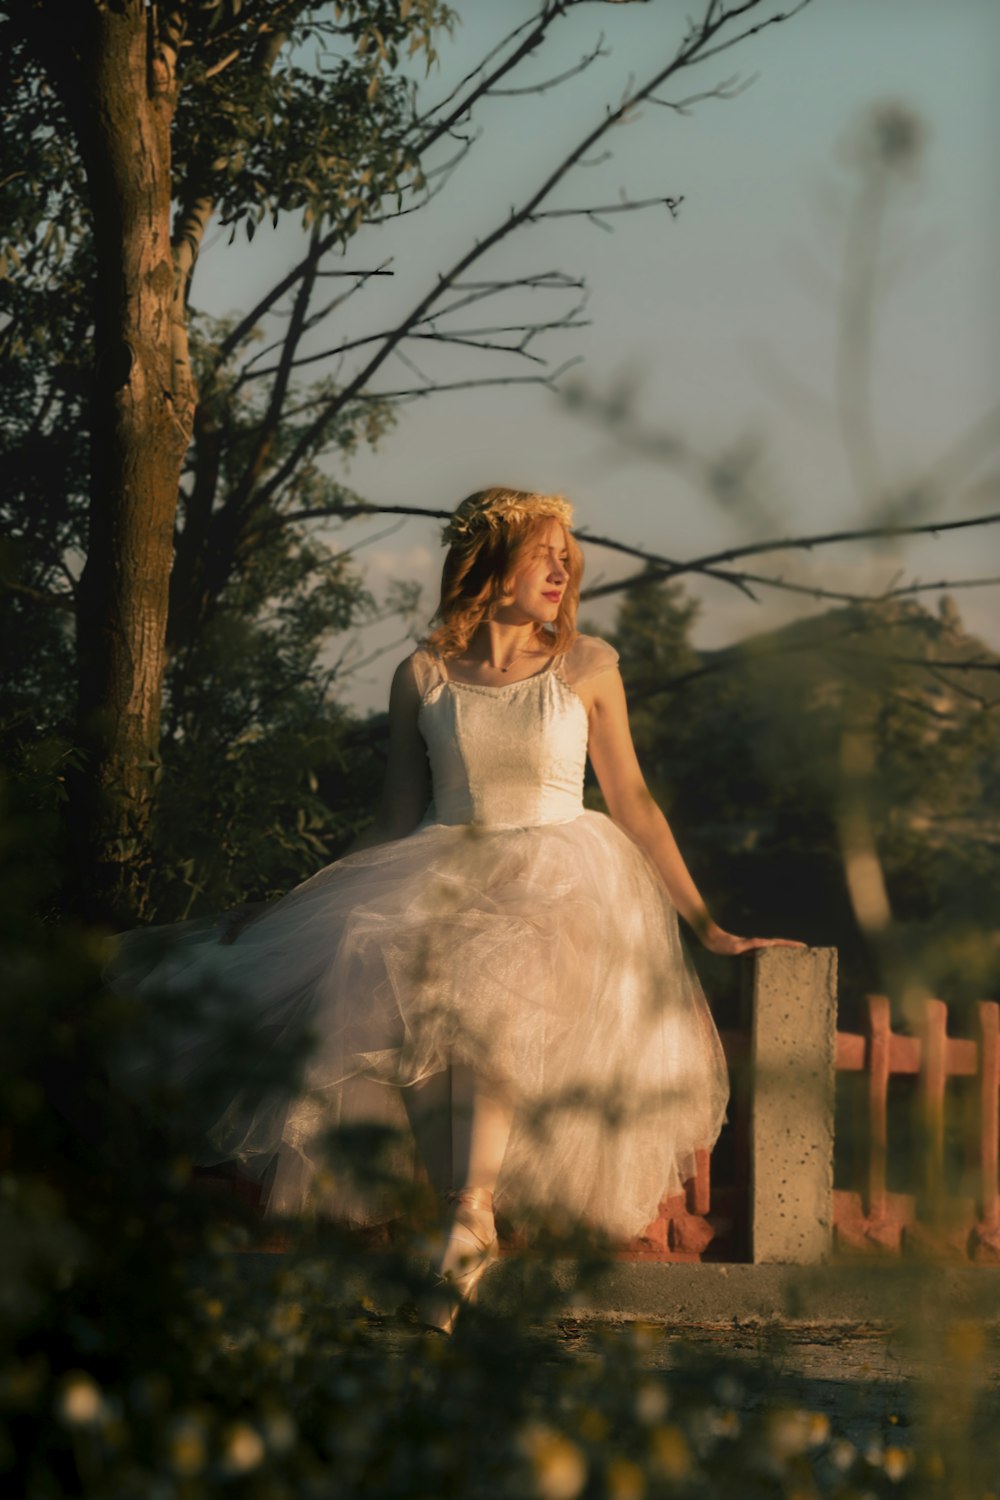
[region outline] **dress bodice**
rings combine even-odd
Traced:
[[[422,692],[418,724],[427,745],[434,798],[425,821],[449,824],[474,824],[487,827],[523,827],[572,821],[583,811],[583,789],[588,737],[588,715],[577,689],[581,682],[614,665],[618,655],[605,641],[581,635],[565,654],[553,658],[540,673],[508,684],[485,686],[452,680],[440,658],[424,648],[414,654],[414,669]]]

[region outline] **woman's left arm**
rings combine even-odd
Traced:
[[[725,931],[712,919],[679,850],[666,818],[648,790],[637,759],[629,726],[624,686],[618,668],[609,668],[586,683],[589,717],[589,754],[611,817],[646,851],[661,876],[674,906],[707,949],[731,956],[766,946],[804,947],[801,943],[785,939],[743,938]]]

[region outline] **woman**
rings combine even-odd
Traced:
[[[345,858],[321,871],[235,935],[190,934],[143,983],[190,985],[195,975],[215,972],[269,1040],[308,1027],[314,1039],[301,1094],[292,1104],[235,1099],[210,1132],[218,1154],[273,1168],[269,1208],[371,1214],[324,1165],[320,1141],[333,1125],[400,1121],[400,1098],[431,1182],[449,1206],[436,1260],[440,1289],[427,1320],[447,1332],[495,1253],[494,1202],[513,1220],[552,1208],[619,1238],[636,1235],[654,1218],[660,1198],[693,1174],[696,1151],[713,1145],[723,1119],[728,1086],[720,1042],[678,932],[678,913],[711,952],[735,955],[786,940],[736,937],[713,922],[641,774],[632,744],[616,652],[574,628],[583,560],[571,533],[571,506],[560,496],[492,488],[463,500],[445,530],[448,551],[434,630],[393,676],[386,785],[373,827]],[[611,817],[582,808],[583,777],[588,753]]]

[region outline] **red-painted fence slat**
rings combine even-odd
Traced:
[[[838,1032],[836,1038],[835,1064],[837,1071],[854,1071],[863,1072],[865,1069],[867,1050],[866,1038],[862,1035]]]
[[[948,1038],[946,1044],[945,1070],[948,1077],[974,1077],[978,1075],[980,1050],[976,1040]]]
[[[946,1074],[947,1024],[947,1009],[941,1000],[929,999],[924,1003],[922,1065],[919,1087],[920,1113],[924,1139],[924,1186],[931,1212],[936,1216],[940,1211],[944,1182],[944,1095]]]
[[[838,1189],[833,1196],[837,1242],[846,1249],[902,1251],[1000,1264],[1000,1005],[993,1001],[979,1003],[977,1038],[948,1037],[948,1007],[938,999],[924,1000],[918,1036],[893,1034],[888,999],[883,996],[868,996],[865,1035],[837,1033],[835,1062],[839,1072],[865,1072],[868,1107],[862,1194]],[[912,1192],[888,1191],[889,1113],[889,1081],[892,1075],[915,1076],[918,1155]],[[945,1150],[945,1121],[950,1079],[957,1082],[957,1101],[963,1104],[968,1158],[976,1173],[976,1198],[965,1197],[962,1181],[949,1181]]]
[[[890,1011],[888,997],[868,996],[868,1046],[869,1068],[868,1088],[869,1146],[866,1211],[871,1219],[878,1221],[886,1216],[887,1102],[890,1059]]]
[[[889,1069],[891,1073],[917,1075],[920,1071],[922,1046],[920,1037],[890,1034],[889,1041]]]

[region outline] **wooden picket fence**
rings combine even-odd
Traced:
[[[836,1031],[834,1055],[839,1101],[838,1175],[853,1185],[833,1189],[833,1251],[850,1256],[894,1256],[914,1254],[983,1265],[1000,1264],[1000,1007],[992,1000],[977,1004],[975,1037],[950,1037],[947,1005],[937,999],[924,999],[915,1035],[893,1031],[888,997],[867,995],[861,1032]],[[728,1179],[715,1186],[710,1158],[705,1152],[684,1192],[662,1201],[657,1218],[640,1239],[621,1249],[622,1258],[659,1261],[742,1260],[751,1258],[748,1230],[752,1191],[745,1174],[754,1082],[747,1075],[748,1037],[739,1031],[722,1033],[734,1085]]]
[[[973,1038],[949,1037],[947,1005],[937,999],[924,999],[917,1035],[902,1035],[892,1030],[889,1000],[883,995],[866,996],[864,1031],[860,1034],[837,1032],[836,1065],[839,1074],[862,1074],[864,1103],[855,1151],[857,1188],[834,1191],[835,1242],[843,1251],[898,1254],[911,1251],[981,1263],[1000,1263],[1000,1191],[998,1187],[998,1144],[1000,1140],[1000,1004],[985,1000],[976,1007],[976,1034]],[[910,1100],[893,1099],[893,1079],[912,1079]],[[895,1191],[890,1185],[894,1165],[902,1181]],[[904,1144],[893,1152],[895,1135]]]

